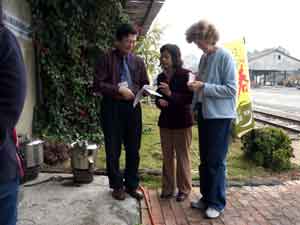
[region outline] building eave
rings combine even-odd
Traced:
[[[125,5],[125,13],[127,13],[132,22],[142,28],[141,30],[141,34],[144,35],[147,33],[153,21],[159,12],[161,8],[165,1],[166,0],[128,0]]]

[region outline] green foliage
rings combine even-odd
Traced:
[[[122,5],[127,1],[111,0],[40,0],[27,0],[31,6],[34,36],[37,52],[38,75],[41,80],[43,101],[37,108],[35,113],[34,130],[35,134],[65,141],[71,141],[78,138],[85,138],[93,141],[100,142],[101,132],[99,125],[99,100],[92,95],[91,87],[93,80],[95,62],[100,52],[111,47],[116,27],[122,22],[129,20],[122,12]]]
[[[270,168],[275,171],[279,171],[291,168],[290,158],[293,157],[293,150],[291,146],[291,141],[289,137],[280,129],[267,127],[253,130],[242,137],[242,149],[245,153],[246,157],[254,161],[258,165],[262,166],[266,168]]]
[[[160,48],[160,41],[162,33],[162,28],[158,27],[160,26],[155,25],[146,35],[142,36],[140,36],[137,42],[135,49],[135,53],[142,56],[144,59],[146,65],[147,71],[149,76],[152,77],[158,73],[159,60],[160,54],[159,50]]]

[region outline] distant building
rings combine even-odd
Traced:
[[[275,85],[282,84],[287,81],[289,77],[300,73],[300,60],[290,55],[288,51],[281,47],[273,48],[264,50],[259,52],[257,51],[248,55],[249,67],[249,71],[252,84],[257,85]]]

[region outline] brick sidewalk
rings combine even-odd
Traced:
[[[220,218],[213,220],[205,219],[203,213],[198,210],[189,208],[190,201],[188,200],[182,203],[177,203],[174,199],[170,200],[159,200],[159,191],[155,190],[148,190],[148,196],[150,200],[152,213],[154,217],[155,225],[222,225],[283,225],[300,224],[300,181],[287,181],[283,185],[267,186],[261,186],[251,187],[247,186],[241,187],[232,187],[227,189],[227,205],[225,211]],[[146,225],[150,224],[147,212],[143,202],[142,207],[143,224]],[[196,200],[199,196],[199,192],[198,188],[194,188],[190,198]]]
[[[248,187],[236,188],[230,188],[228,191],[228,204],[224,214],[221,219],[224,224],[232,224],[241,225],[245,224],[249,225],[256,224],[265,225],[263,224],[279,225],[300,224],[300,181],[290,181],[283,184],[285,185],[269,186]],[[237,218],[239,218],[237,223],[232,223],[231,221]]]

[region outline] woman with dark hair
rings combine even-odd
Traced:
[[[160,61],[163,72],[157,77],[158,91],[164,97],[156,98],[156,105],[161,111],[159,118],[158,125],[160,129],[161,146],[163,155],[162,186],[161,198],[171,198],[174,194],[177,185],[178,190],[176,201],[182,201],[186,199],[190,193],[191,189],[190,153],[189,154],[192,137],[192,126],[193,122],[191,108],[193,93],[188,89],[187,84],[189,77],[189,71],[182,68],[182,63],[180,50],[176,45],[170,44],[166,44],[160,48]]]
[[[19,45],[15,37],[7,28],[3,26],[2,17],[1,16],[0,25],[0,225],[15,225],[17,218],[17,199],[19,179],[19,170],[16,149],[16,145],[14,141],[14,128],[16,125],[22,111],[25,99],[26,85],[25,67]]]

